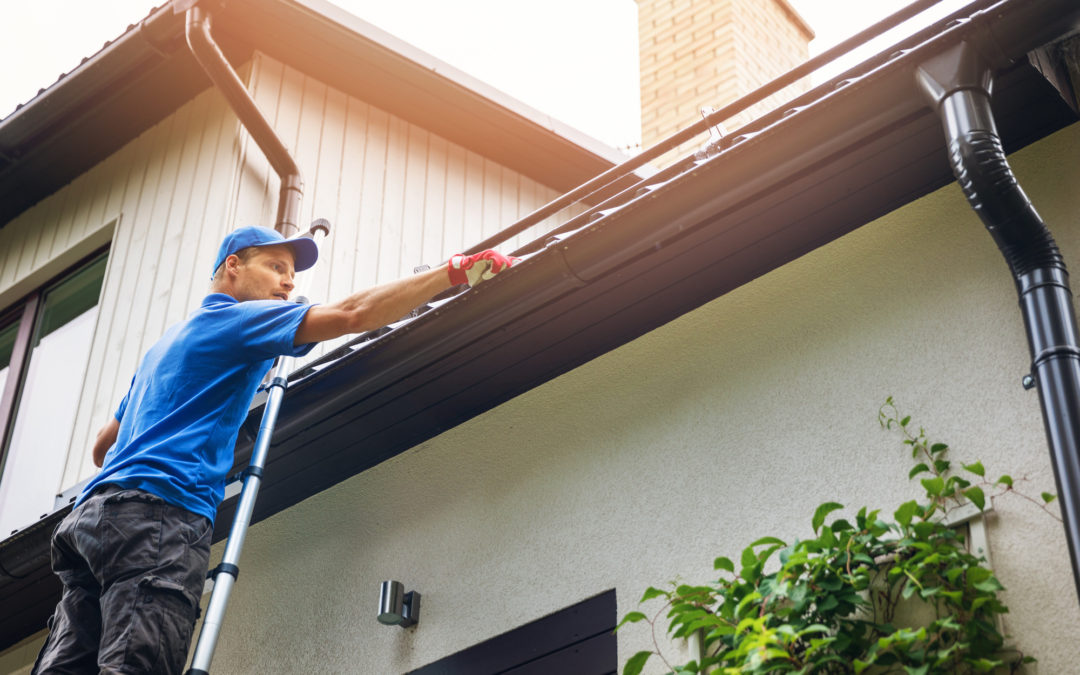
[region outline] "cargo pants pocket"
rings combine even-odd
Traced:
[[[122,638],[125,644],[123,666],[132,672],[161,673],[181,673],[187,657],[187,651],[191,640],[197,606],[192,603],[182,584],[158,577],[148,576],[139,580],[132,606],[130,621]]]

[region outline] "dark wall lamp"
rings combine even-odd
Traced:
[[[379,612],[377,618],[380,623],[387,625],[398,625],[405,628],[415,625],[419,618],[421,594],[415,591],[405,592],[403,584],[397,581],[390,580],[382,582],[380,590]]]

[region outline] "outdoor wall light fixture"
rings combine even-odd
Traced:
[[[416,624],[419,618],[421,594],[415,591],[405,592],[403,584],[397,581],[390,580],[382,582],[380,590],[379,611],[377,618],[380,623],[387,625],[397,625],[406,628]]]

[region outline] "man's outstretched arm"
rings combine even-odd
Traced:
[[[358,333],[379,328],[399,319],[443,290],[462,283],[473,285],[496,274],[518,260],[492,251],[486,251],[472,256],[454,256],[449,263],[418,274],[363,290],[335,303],[310,308],[295,334],[294,344],[298,345],[327,340],[348,334]]]

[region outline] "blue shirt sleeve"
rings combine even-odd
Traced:
[[[302,356],[310,352],[316,343],[294,346],[295,333],[312,305],[272,301],[250,301],[235,303],[230,310],[236,314],[228,324],[226,339],[247,352],[253,360],[273,358],[281,355]]]

